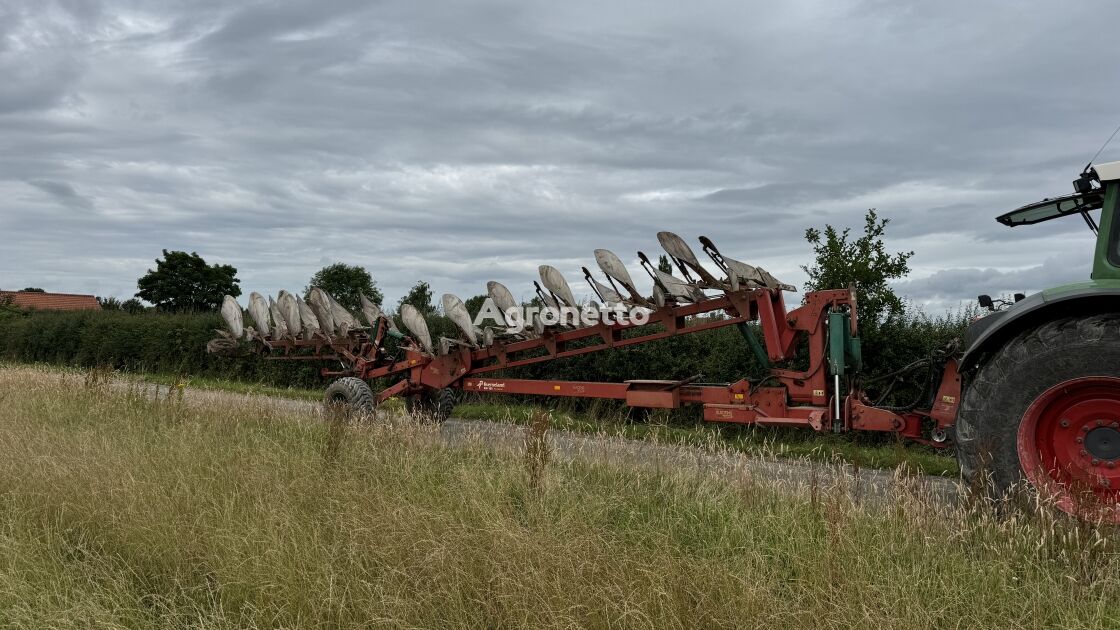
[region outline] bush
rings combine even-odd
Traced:
[[[318,374],[323,364],[308,362],[270,361],[258,356],[231,358],[206,354],[205,344],[223,324],[217,313],[186,313],[103,311],[57,312],[0,310],[0,358],[25,362],[41,362],[82,367],[109,366],[119,370],[222,378],[280,386],[319,388],[327,384]],[[619,382],[631,379],[683,379],[699,375],[702,382],[733,382],[743,378],[759,379],[767,374],[735,326],[683,335],[638,345],[530,365],[505,372],[507,377],[587,381]],[[919,369],[902,375],[898,382],[883,376],[931,354],[952,338],[961,335],[970,313],[964,312],[933,319],[910,307],[904,316],[888,319],[865,347],[865,379],[876,379],[873,394],[887,389],[884,404],[906,404],[927,389],[930,371]],[[455,335],[454,325],[444,317],[433,315],[429,319],[433,337]],[[761,339],[757,325],[746,328]]]
[[[877,327],[873,336],[863,339],[864,368],[863,373],[863,384],[877,404],[909,407],[916,401],[924,406],[931,386],[937,386],[930,381],[939,377],[941,367],[947,356],[940,351],[950,349],[951,341],[962,339],[974,313],[970,308],[948,313],[938,317],[930,316],[911,304],[906,306],[903,314],[888,319]],[[910,370],[901,372],[906,366],[912,366]]]
[[[317,365],[289,362],[269,361],[257,356],[230,358],[211,355],[205,351],[205,343],[214,336],[213,329],[223,326],[217,313],[190,313],[176,314],[151,311],[132,314],[122,311],[8,311],[0,311],[0,358],[25,362],[41,362],[82,367],[109,366],[117,370],[228,378],[286,386],[318,387],[321,383]]]

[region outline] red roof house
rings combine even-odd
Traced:
[[[24,309],[51,310],[101,310],[100,305],[94,295],[17,291],[0,291],[0,303],[10,302],[14,306]]]

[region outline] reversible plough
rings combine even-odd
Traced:
[[[818,431],[886,431],[936,446],[946,446],[961,392],[955,362],[945,362],[939,383],[924,406],[888,408],[874,406],[860,385],[861,357],[856,296],[851,288],[807,292],[801,306],[788,311],[782,292],[795,290],[762,269],[725,256],[708,237],[700,237],[702,249],[718,271],[707,270],[683,238],[665,231],[656,236],[679,276],[659,268],[641,251],[638,262],[653,282],[650,294],[642,292],[619,257],[604,248],[593,253],[606,282],[599,281],[585,266],[581,271],[596,299],[581,303],[557,268],[542,264],[534,288],[539,311],[525,312],[507,288],[496,281],[487,284],[493,325],[477,327],[462,300],[451,294],[442,295],[443,314],[457,325],[459,336],[433,340],[422,312],[403,303],[399,314],[407,334],[367,296],[361,296],[361,321],[324,290],[312,286],[306,300],[282,290],[275,300],[251,292],[247,309],[256,328],[243,325],[243,308],[227,295],[221,311],[230,329],[208,345],[213,353],[240,348],[245,338],[271,360],[327,361],[342,367],[322,369],[323,376],[339,379],[328,388],[327,399],[368,411],[391,397],[404,397],[410,410],[443,419],[449,415],[459,392],[614,399],[640,410],[700,405],[704,421],[809,427]],[[503,370],[735,325],[768,374],[765,378],[716,384],[697,382],[700,377],[681,380],[633,380],[617,383],[506,378]],[[393,383],[374,395],[367,383],[384,378]],[[763,344],[748,325],[757,324]]]

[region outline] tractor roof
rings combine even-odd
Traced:
[[[1107,181],[1120,179],[1120,161],[1115,161],[1097,165],[1092,168],[1096,173],[1099,180],[1103,182]]]

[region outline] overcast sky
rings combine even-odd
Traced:
[[[1028,291],[1089,276],[1092,236],[1078,218],[1010,230],[992,218],[1021,204],[1070,191],[1070,182],[1120,121],[1120,87],[1112,67],[1120,4],[1009,1],[559,2],[180,1],[0,0],[0,286],[128,297],[163,248],[196,251],[210,262],[236,265],[244,292],[302,288],[315,270],[336,260],[368,267],[392,305],[418,279],[466,299],[495,278],[528,299],[538,263],[554,264],[582,294],[579,266],[593,266],[592,249],[604,246],[634,264],[636,250],[659,253],[655,232],[675,230],[695,245],[697,235],[710,235],[726,255],[764,266],[781,279],[800,286],[811,251],[803,236],[806,226],[858,226],[870,206],[891,219],[889,246],[916,252],[902,292],[936,311],[985,292]],[[1120,159],[1120,141],[1098,160]]]

